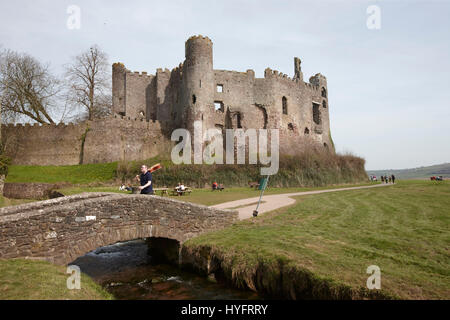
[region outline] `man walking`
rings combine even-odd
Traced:
[[[148,170],[148,168],[146,165],[142,165],[141,168],[141,175],[137,175],[136,178],[140,183],[141,186],[138,188],[141,190],[141,194],[153,194],[152,175]]]
[[[391,178],[392,180],[393,185],[395,182],[395,178],[394,174],[392,174]]]

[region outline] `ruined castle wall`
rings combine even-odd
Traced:
[[[145,72],[140,73],[127,71],[125,79],[125,90],[126,112],[126,116],[132,119],[137,118],[144,118],[148,119],[147,115],[148,111],[155,107],[151,105],[151,99],[149,99],[152,94],[152,82],[156,76],[149,75]]]
[[[315,90],[313,95],[312,95],[316,103],[320,103],[321,122],[322,136],[322,142],[329,150],[333,149],[332,144],[330,132],[330,120],[329,115],[328,94],[328,90],[326,78],[320,74],[316,74],[313,78],[312,76],[309,82],[316,86],[318,90]],[[321,91],[325,90],[325,94]]]
[[[90,121],[75,125],[46,125],[42,126],[36,125],[12,125],[2,126],[2,137],[8,141],[7,153],[13,158],[13,163],[21,165],[75,165],[81,163],[93,163],[112,162],[122,160],[139,160],[153,157],[166,148],[168,143],[163,134],[165,124],[158,121],[147,121],[143,119],[130,119],[117,116],[102,120]]]
[[[185,126],[183,122],[186,116],[186,111],[185,102],[183,99],[184,94],[183,91],[183,78],[182,80],[183,67],[181,63],[178,68],[174,68],[171,72],[171,74],[168,86],[168,91],[171,92],[171,99],[173,105],[169,106],[170,113],[168,121],[172,123],[172,129],[180,128]]]
[[[112,105],[113,113],[120,114],[125,114],[126,110],[125,98],[126,84],[126,79],[125,79],[127,71],[125,67],[122,63],[114,63],[112,66]]]
[[[156,75],[156,119],[163,121],[168,121],[172,118],[171,114],[173,105],[175,103],[176,93],[177,88],[171,85],[171,72],[167,69],[163,70],[158,68]]]
[[[79,163],[82,140],[83,135],[85,131],[86,124],[75,125],[71,124],[67,125],[41,125],[36,124],[32,125],[27,124],[25,125],[17,124],[19,125],[2,125],[2,138],[7,144],[6,153],[13,158],[13,164],[30,165],[70,165]]]
[[[147,121],[144,119],[132,119],[117,117],[90,122],[89,128],[84,149],[84,163],[93,163],[112,162],[122,160],[138,160],[145,159],[156,156],[164,148],[166,141],[162,133],[163,129],[160,121]]]
[[[255,83],[255,76],[253,70],[249,70],[246,72],[240,72],[220,70],[214,70],[215,78],[215,86],[214,101],[223,103],[223,112],[219,111],[214,111],[214,125],[221,124],[226,128],[241,128],[245,129],[252,128],[263,128],[265,124],[265,118],[264,111],[255,105],[255,95],[254,91]],[[218,92],[217,88],[218,84],[222,86],[222,92]]]
[[[320,95],[320,87],[312,84],[301,81],[292,81],[284,78],[277,82],[276,97],[277,104],[276,108],[282,111],[282,103],[283,95],[287,100],[287,114],[281,113],[280,132],[281,150],[282,153],[292,153],[292,150],[301,150],[312,146],[319,148],[330,145],[329,138],[329,129],[328,108],[322,108],[322,99]],[[317,110],[320,123],[315,122],[314,109],[313,104],[318,104]]]
[[[214,122],[209,124],[210,127],[239,128],[276,128],[280,130],[280,143],[282,153],[290,153],[297,152],[311,145],[319,148],[325,144],[331,145],[329,137],[329,123],[327,101],[323,105],[323,101],[328,99],[321,96],[321,88],[326,86],[326,79],[319,75],[317,79],[313,77],[312,83],[306,83],[299,79],[292,79],[285,75],[267,68],[264,79],[254,78],[254,71],[240,72],[221,70],[214,70],[215,80],[215,88],[214,101],[222,102],[224,107],[222,112],[211,110],[209,117]],[[320,124],[313,122],[313,102],[319,105]],[[217,86],[222,85],[222,92],[218,92]],[[282,110],[284,103],[286,110]]]

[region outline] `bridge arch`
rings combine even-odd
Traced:
[[[66,264],[87,253],[99,247],[120,242],[136,239],[157,237],[178,240],[180,244],[193,237],[205,232],[217,230],[228,226],[238,220],[238,212],[229,210],[220,210],[198,205],[156,196],[119,194],[109,193],[85,193],[83,194],[48,200],[0,209],[0,258],[30,258],[43,259],[58,264]]]

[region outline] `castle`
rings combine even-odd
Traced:
[[[18,146],[9,151],[15,164],[63,165],[85,163],[111,162],[125,159],[136,160],[153,156],[160,152],[162,143],[170,140],[170,133],[177,128],[185,128],[193,132],[193,121],[202,121],[203,128],[232,129],[279,129],[281,153],[294,154],[309,145],[334,152],[330,135],[328,93],[326,78],[321,73],[311,77],[308,82],[304,82],[300,59],[294,58],[294,78],[267,68],[264,73],[264,78],[256,78],[253,69],[242,72],[213,69],[213,43],[208,37],[192,36],[185,42],[185,61],[172,70],[158,68],[155,75],[129,71],[122,63],[114,63],[112,67],[112,116],[106,119],[85,122],[80,124],[56,125],[4,125],[2,130],[6,136],[15,136]]]

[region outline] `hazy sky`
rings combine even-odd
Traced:
[[[223,1],[200,0],[196,1],[44,1],[0,0],[0,45],[13,50],[27,52],[42,61],[50,63],[55,73],[62,73],[62,66],[72,57],[95,43],[108,53],[111,62],[123,62],[129,70],[153,73],[159,67],[172,69],[184,60],[184,42],[190,35],[199,34],[210,36],[214,43],[214,68],[242,71],[254,69],[257,77],[263,77],[264,68],[268,67],[293,76],[293,56],[300,56],[305,80],[320,71],[328,80],[331,133],[338,151],[350,151],[366,159],[366,169],[408,168],[450,161],[450,1],[278,1]],[[366,11],[369,5],[377,5],[381,11],[381,29],[369,30],[366,23],[369,16]],[[69,5],[77,5],[81,10],[81,29],[69,30],[66,25],[69,16],[67,9]]]

